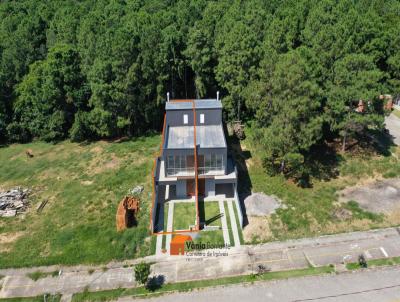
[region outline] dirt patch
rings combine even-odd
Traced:
[[[81,181],[81,184],[85,186],[88,186],[93,184],[93,181],[85,180],[86,181]]]
[[[88,174],[94,175],[102,173],[108,170],[114,170],[118,168],[119,168],[121,161],[115,154],[111,154],[111,160],[104,161],[99,158],[97,158],[91,162],[89,169],[90,173]]]
[[[10,250],[12,243],[13,243],[25,233],[23,232],[16,232],[12,233],[6,233],[0,234],[0,252],[6,252]]]
[[[339,193],[339,202],[347,202],[351,200],[356,201],[361,208],[371,212],[389,214],[394,210],[400,207],[400,178],[393,179],[379,180],[365,185],[346,188]]]
[[[281,201],[277,197],[273,196],[266,195],[262,193],[253,193],[244,200],[244,203],[246,208],[246,212],[247,216],[266,216],[271,214],[275,212],[281,205]]]
[[[249,242],[260,241],[260,242],[265,241],[273,237],[272,233],[269,227],[269,222],[267,217],[256,217],[252,216],[254,217],[248,217],[248,223],[243,230],[243,238],[245,242]]]
[[[91,154],[92,153],[98,154],[103,152],[103,148],[101,146],[97,146],[90,149]]]

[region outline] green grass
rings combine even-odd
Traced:
[[[229,235],[231,245],[233,246],[234,244],[234,240],[232,228],[232,224],[230,215],[227,203],[227,201],[224,201],[224,211],[225,209],[227,223]]]
[[[201,215],[202,218],[201,221],[205,223],[206,225],[211,226],[216,226],[220,227],[222,226],[221,219],[221,215],[218,202],[216,201],[209,201],[205,202],[200,202],[199,206],[199,210],[201,213],[201,207],[204,207],[204,215],[205,216]]]
[[[52,302],[59,302],[61,299],[61,295],[47,295],[46,300],[44,300],[44,296],[42,295],[43,296],[31,297],[12,298],[6,298],[0,299],[1,302],[45,302],[43,301]]]
[[[30,278],[35,281],[39,280],[37,279],[45,278],[49,276],[54,277],[58,276],[59,272],[58,271],[48,272],[34,271],[36,272],[29,273],[26,275]]]
[[[178,202],[174,204],[173,225],[173,230],[188,230],[191,226],[196,225],[196,206],[194,202]]]
[[[31,188],[34,192],[30,199],[31,207],[25,217],[7,218],[0,218],[0,234],[18,235],[15,241],[7,244],[5,252],[0,253],[0,268],[62,264],[68,265],[81,264],[96,264],[148,255],[151,254],[152,245],[151,240],[144,240],[148,237],[149,211],[151,184],[152,155],[158,148],[161,136],[155,135],[118,143],[114,143],[102,141],[86,145],[80,145],[66,141],[58,144],[50,144],[38,142],[23,145],[18,144],[0,148],[0,187],[7,188],[18,186]],[[138,217],[138,226],[120,233],[116,233],[115,216],[118,203],[134,185],[144,185],[145,189],[141,196],[141,210]],[[35,209],[44,198],[50,200],[41,213],[37,214]],[[25,149],[31,149],[35,157],[29,159],[25,154]]]
[[[233,208],[236,221],[237,229],[238,227],[238,233],[241,246],[242,245],[245,243],[244,240],[242,230],[240,223],[237,209],[235,204],[233,204]]]
[[[218,279],[202,280],[178,283],[166,284],[153,292],[150,292],[143,287],[139,287],[130,289],[120,289],[96,292],[87,292],[75,294],[72,299],[73,302],[94,301],[107,301],[119,298],[124,296],[141,297],[158,295],[162,295],[163,293],[180,292],[190,291],[194,289],[205,288],[215,286],[229,285],[230,284],[246,283],[258,281],[264,281],[284,279],[298,277],[316,275],[333,273],[335,269],[329,266],[312,268],[267,273],[258,275],[248,275],[222,278]]]
[[[279,209],[266,221],[271,232],[263,241],[283,240],[308,237],[352,231],[358,231],[382,227],[386,227],[400,224],[400,220],[396,221],[362,212],[354,208],[356,214],[349,219],[343,220],[336,218],[334,214],[337,209],[346,206],[337,204],[338,192],[347,187],[356,185],[359,181],[377,175],[384,177],[400,177],[400,165],[397,159],[391,155],[361,154],[338,154],[330,156],[330,161],[316,166],[311,179],[312,188],[302,188],[280,175],[271,177],[267,175],[262,165],[264,150],[256,141],[252,127],[246,127],[246,140],[241,141],[241,150],[234,146],[233,155],[238,164],[239,176],[239,192],[262,192],[269,195],[274,195],[282,200],[286,207]],[[400,154],[400,147],[391,147],[391,152]],[[244,165],[244,159],[246,159],[246,165]],[[230,137],[229,141],[233,141]]]
[[[388,258],[376,259],[367,261],[368,267],[372,267],[387,266],[396,265],[400,264],[400,257],[391,257],[393,258]],[[348,263],[346,264],[346,268],[349,270],[354,270],[363,268],[359,265],[358,261],[353,263]]]
[[[200,242],[205,243],[215,244],[219,244],[223,245],[224,243],[223,233],[222,230],[217,230],[203,231],[205,230],[198,232],[198,237],[195,238],[194,241],[196,243]]]
[[[395,108],[392,112],[393,114],[399,118],[400,118],[400,111],[396,109]]]
[[[368,219],[368,220],[381,222],[382,221],[384,216],[381,214],[377,214],[361,209],[356,201],[351,200],[344,205],[344,207],[352,212],[353,216],[357,219]]]

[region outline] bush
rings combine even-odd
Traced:
[[[147,283],[150,273],[150,264],[144,262],[140,262],[142,263],[137,264],[134,268],[135,277],[136,281],[143,285]]]

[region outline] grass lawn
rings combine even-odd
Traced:
[[[0,235],[14,240],[0,245],[0,268],[41,265],[62,264],[70,265],[84,263],[102,263],[136,257],[150,254],[154,244],[148,235],[149,209],[151,186],[152,155],[158,148],[160,140],[159,134],[118,143],[102,141],[85,145],[73,143],[67,141],[56,144],[37,142],[0,147],[0,186],[4,189],[19,186],[32,188],[31,206],[27,214],[12,218],[0,218]],[[120,233],[116,233],[115,216],[118,203],[134,185],[144,185],[145,189],[142,194],[141,209],[138,219],[138,226]],[[43,199],[50,200],[41,213],[37,214],[35,210]],[[35,156],[28,159],[24,152],[30,148]]]
[[[190,229],[190,226],[192,226],[196,225],[196,206],[195,202],[177,202],[174,204],[173,227],[173,231],[180,230],[186,230]]]
[[[217,226],[221,227],[222,226],[221,219],[221,215],[218,202],[216,201],[200,201],[199,204],[199,211],[200,221],[205,223],[205,225],[212,226]]]
[[[200,231],[198,234],[198,238],[197,236],[194,240],[194,243],[202,242],[203,243],[218,244],[223,245],[224,243],[223,233],[222,230],[213,230],[209,231]]]
[[[190,291],[194,289],[233,284],[244,283],[244,282],[248,283],[258,281],[276,280],[297,277],[326,274],[334,272],[334,268],[328,266],[323,267],[311,268],[277,272],[270,272],[258,275],[251,275],[228,277],[218,279],[202,280],[178,283],[166,284],[152,292],[150,292],[143,287],[140,287],[128,289],[119,289],[95,292],[86,292],[74,294],[72,300],[73,302],[96,301],[105,301],[114,300],[120,297],[124,297],[129,296],[138,298],[142,298],[148,296],[156,296],[164,294],[162,293],[181,292]]]
[[[234,239],[233,235],[231,219],[228,207],[227,201],[224,201],[224,208],[226,215],[228,230],[229,234],[230,242],[233,247],[234,244]],[[235,219],[235,217],[232,218]]]
[[[396,109],[394,109],[392,113],[399,118],[400,118],[400,111]]]
[[[233,148],[233,154],[238,164],[239,176],[239,193],[253,191],[278,196],[284,203],[287,208],[277,210],[276,214],[265,220],[269,230],[268,239],[263,241],[281,240],[361,230],[391,226],[400,224],[400,215],[395,213],[382,218],[375,215],[359,215],[359,210],[349,219],[336,218],[334,214],[342,206],[337,203],[338,192],[346,187],[355,185],[367,179],[380,177],[387,178],[400,176],[400,162],[388,152],[384,155],[368,154],[337,154],[324,159],[327,161],[323,164],[316,162],[313,174],[311,188],[302,188],[280,176],[269,177],[262,166],[263,149],[253,137],[253,131],[251,127],[246,127],[246,138],[239,145],[229,138]],[[400,156],[400,148],[391,146],[390,151]]]
[[[367,261],[368,267],[387,266],[395,265],[399,265],[400,263],[400,257],[391,257],[393,258],[389,258],[375,259]],[[346,264],[346,268],[350,270],[360,269],[362,268],[357,261],[354,263],[348,263]]]

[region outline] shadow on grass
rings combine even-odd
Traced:
[[[306,157],[306,164],[309,171],[310,177],[320,180],[328,181],[334,178],[338,177],[339,173],[338,167],[343,158],[333,147],[326,144],[322,144],[311,147],[309,154]]]
[[[223,217],[223,213],[222,215],[221,213],[211,218],[206,221],[205,222],[206,225],[208,225],[217,220],[222,218]]]
[[[367,138],[366,143],[370,145],[370,146],[374,148],[374,151],[381,155],[386,156],[391,156],[391,150],[390,152],[391,147],[396,146],[393,140],[394,137],[385,129],[383,130],[370,129],[367,134]]]
[[[247,168],[246,161],[252,157],[251,152],[247,150],[243,150],[241,144],[240,140],[234,135],[230,136],[229,135],[226,125],[224,125],[225,137],[226,135],[228,145],[228,149],[236,166],[238,174],[237,184],[237,188],[239,197],[239,201],[243,216],[243,226],[246,226],[248,224],[248,220],[245,207],[244,202],[247,196],[251,195],[252,191],[252,184],[248,169]]]
[[[146,284],[146,289],[153,292],[160,289],[163,285],[165,282],[165,277],[162,275],[158,275],[149,278]]]

